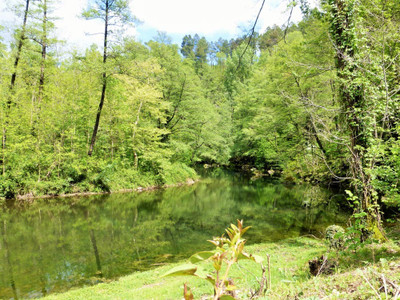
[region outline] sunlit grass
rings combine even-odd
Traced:
[[[271,258],[271,287],[261,299],[380,299],[393,299],[396,292],[395,286],[400,282],[400,254],[399,247],[392,243],[368,246],[354,253],[343,253],[329,252],[329,258],[338,260],[339,266],[333,275],[311,276],[308,269],[308,261],[328,252],[325,241],[306,237],[301,237],[274,243],[267,243],[248,246],[246,251],[264,257],[266,263],[268,254]],[[113,282],[72,290],[66,293],[49,295],[46,299],[165,299],[183,299],[183,283],[189,285],[196,299],[212,299],[212,285],[205,281],[191,276],[167,277],[160,277],[179,263],[162,266],[145,272],[137,272]],[[237,299],[250,299],[250,292],[258,289],[262,272],[259,265],[251,261],[242,261],[232,269],[231,276],[234,282],[239,288]],[[383,279],[386,283],[386,290],[384,289]]]

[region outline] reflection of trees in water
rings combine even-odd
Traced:
[[[86,206],[84,213],[86,219],[88,224],[89,234],[92,247],[95,258],[97,270],[96,275],[100,277],[104,276],[103,275],[102,270],[100,257],[97,245],[97,243],[94,230],[94,226],[92,221],[90,217],[89,211]]]
[[[14,299],[18,300],[18,295],[16,286],[14,278],[13,269],[11,262],[10,255],[10,249],[8,245],[7,236],[7,222],[8,221],[4,220],[2,222],[2,226],[1,230],[2,238],[4,249],[4,257],[5,263],[7,266],[9,279],[8,279],[13,293]]]
[[[101,196],[37,201],[27,207],[13,210],[7,216],[10,220],[7,235],[11,238],[8,245],[9,251],[19,257],[18,261],[14,261],[14,285],[21,287],[18,291],[22,296],[33,290],[44,292],[43,287],[51,291],[61,290],[72,286],[91,283],[89,278],[95,274],[110,278],[148,268],[185,257],[197,250],[209,247],[206,241],[213,236],[220,235],[226,227],[237,219],[244,219],[246,224],[254,226],[247,234],[249,242],[281,239],[283,237],[299,235],[331,220],[330,212],[318,210],[318,206],[302,207],[307,194],[298,187],[287,188],[281,185],[253,183],[249,185],[239,179],[234,182],[224,179],[183,187],[138,194],[116,194],[108,196]],[[0,276],[0,286],[10,286],[10,280],[3,283]],[[316,197],[318,191],[312,191],[307,197]],[[30,280],[36,278],[41,276],[42,280]],[[32,252],[36,256],[32,260]]]
[[[35,226],[34,236],[35,236],[34,240],[36,244],[36,249],[35,264],[38,272],[38,276],[40,283],[40,287],[42,296],[45,296],[47,293],[45,272],[43,268],[45,264],[43,256],[44,256],[42,244],[42,238],[43,240],[42,231],[42,210],[38,210],[38,222],[37,226]]]

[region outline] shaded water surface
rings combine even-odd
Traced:
[[[206,240],[223,233],[224,229],[237,219],[245,219],[245,224],[254,226],[246,234],[249,243],[274,241],[308,234],[321,235],[326,225],[344,223],[347,216],[338,210],[330,192],[311,186],[285,186],[281,184],[247,180],[240,175],[222,173],[216,170],[213,176],[193,185],[149,192],[44,200],[37,200],[30,204],[7,206],[0,206],[0,299],[32,298],[82,285],[93,284],[115,278],[122,275],[151,268],[187,257],[194,252],[211,248]]]

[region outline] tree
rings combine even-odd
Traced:
[[[14,65],[14,69],[13,73],[11,77],[10,90],[13,90],[15,85],[16,76],[18,65],[20,59],[22,48],[24,44],[26,37],[26,28],[28,16],[30,0],[26,0],[25,3],[25,7],[23,15],[23,21],[20,33],[17,40],[17,51],[15,56]],[[8,104],[8,109],[11,104],[12,99],[9,99]]]
[[[181,47],[181,52],[184,57],[191,60],[195,61],[195,69],[197,73],[201,73],[202,66],[206,63],[208,59],[208,55],[210,51],[210,45],[205,38],[206,37],[201,37],[196,33],[193,38],[191,35],[185,35],[182,42]]]
[[[367,49],[362,47],[361,37],[365,29],[360,19],[360,2],[353,0],[329,0],[326,2],[328,11],[328,19],[330,23],[330,32],[336,52],[336,65],[339,88],[339,97],[343,118],[343,122],[347,128],[349,142],[347,147],[350,155],[349,163],[353,179],[354,192],[359,204],[355,213],[356,221],[360,223],[358,228],[361,232],[361,240],[365,240],[372,233],[376,239],[381,241],[387,239],[382,226],[380,209],[376,192],[372,184],[373,178],[371,172],[376,163],[374,155],[370,156],[374,145],[374,139],[379,137],[377,132],[379,110],[374,109],[379,103],[380,99],[374,99],[367,96],[366,92],[371,89],[372,84],[369,78],[362,70],[368,67],[363,58]]]
[[[209,44],[205,38],[206,37],[203,37],[199,39],[196,45],[195,53],[196,67],[197,70],[204,64],[207,62],[207,58],[209,51]]]
[[[23,14],[23,21],[20,33],[17,37],[17,51],[15,56],[14,65],[14,69],[11,77],[11,81],[9,89],[10,91],[7,102],[5,112],[5,124],[3,128],[2,147],[3,155],[2,159],[3,171],[4,176],[6,169],[5,154],[6,150],[7,130],[9,111],[11,108],[14,88],[17,75],[17,70],[21,55],[22,48],[24,44],[26,37],[26,28],[28,16],[29,9],[29,5],[30,1],[26,0],[25,3],[25,8]]]
[[[88,152],[88,155],[91,156],[93,152],[98,130],[99,129],[100,119],[106,95],[107,81],[108,73],[107,75],[106,66],[109,49],[109,39],[113,31],[112,26],[134,22],[134,19],[131,15],[129,8],[129,0],[95,0],[93,6],[82,13],[82,16],[88,20],[93,19],[100,19],[104,21],[103,48],[103,66],[101,95],[99,105],[97,110],[96,117]]]
[[[272,47],[278,44],[283,38],[284,33],[282,29],[278,26],[277,27],[276,25],[271,28],[272,27],[268,27],[265,32],[261,36],[260,34],[258,42],[260,50],[269,50],[270,54],[271,53]]]
[[[186,58],[190,58],[194,59],[195,40],[194,39],[191,35],[185,35],[182,42],[181,47],[181,51],[182,55]]]
[[[45,83],[50,63],[48,53],[49,49],[56,41],[50,37],[51,33],[54,28],[54,24],[51,19],[50,15],[52,11],[52,0],[40,0],[35,2],[35,6],[33,10],[34,27],[31,30],[31,38],[35,44],[33,50],[40,55],[39,62],[39,68],[37,93],[33,93],[33,106],[32,104],[33,120],[31,126],[31,135],[36,138],[36,155],[38,163],[38,181],[41,181],[41,173],[42,167],[41,158],[41,146],[43,142],[41,139],[42,128],[44,132],[47,126],[43,126],[41,117],[43,102],[45,95]]]

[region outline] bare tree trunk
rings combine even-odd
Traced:
[[[37,114],[32,130],[33,135],[36,136],[37,143],[36,148],[37,148],[38,160],[40,156],[40,140],[39,131],[37,127],[40,121],[41,106],[44,95],[45,68],[46,59],[47,53],[47,36],[48,32],[47,27],[48,23],[47,8],[48,10],[47,4],[47,0],[43,0],[43,12],[42,31],[42,35],[40,43],[42,47],[41,54],[41,60],[39,82],[39,87],[37,100],[36,107],[36,114]],[[41,179],[41,165],[39,161],[38,166],[39,170],[38,171],[38,181],[42,180]]]
[[[135,122],[134,125],[132,136],[132,146],[134,149],[134,143],[136,135],[137,129],[138,124],[140,120],[140,115],[143,104],[143,102],[145,101],[141,100],[137,113],[137,117]],[[138,156],[136,150],[133,150],[134,154],[134,167],[137,171],[138,167]]]
[[[89,148],[88,155],[91,156],[93,152],[99,126],[101,114],[103,107],[105,98],[107,83],[107,74],[105,70],[104,69],[102,76],[102,91],[100,101],[97,112],[96,117],[95,125],[94,126],[91,140]],[[104,34],[104,38],[103,61],[103,67],[105,68],[106,63],[107,59],[108,35],[108,31],[109,9],[109,1],[106,1],[105,29]]]
[[[39,111],[40,109],[40,104],[43,98],[44,85],[45,75],[45,65],[47,50],[47,0],[44,0],[43,13],[43,21],[42,25],[43,35],[41,40],[42,46],[42,50],[41,54],[42,56],[40,70],[39,86],[38,101]]]
[[[27,19],[28,15],[29,7],[30,0],[26,0],[23,23],[20,37],[18,41],[17,52],[14,63],[14,70],[11,79],[10,89],[12,92],[14,88],[17,75],[17,69],[19,62],[23,45],[26,37],[25,36]],[[11,96],[7,102],[7,108],[9,109],[12,103],[12,99]]]

